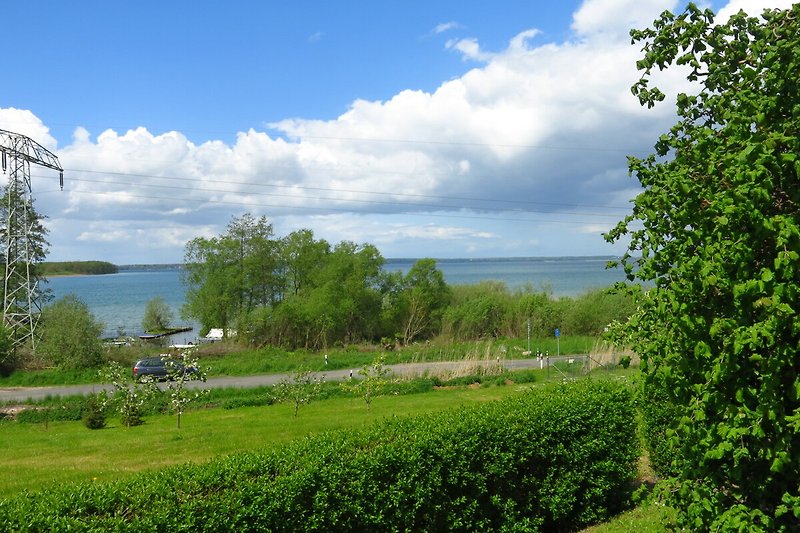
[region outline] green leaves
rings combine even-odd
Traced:
[[[291,402],[294,406],[294,417],[298,415],[300,406],[307,404],[318,398],[321,394],[323,384],[325,383],[324,376],[314,376],[310,370],[300,368],[292,374],[291,379],[284,379],[275,385],[272,392],[275,399],[280,402]]]
[[[363,430],[323,434],[259,452],[221,457],[204,464],[191,464],[145,473],[130,480],[113,483],[82,483],[35,494],[26,494],[0,502],[0,526],[9,531],[72,530],[77,531],[494,531],[569,531],[606,519],[626,506],[631,495],[639,452],[631,395],[622,385],[587,380],[565,386],[534,391],[472,408],[459,408],[425,416],[387,419]]]
[[[629,159],[629,169],[645,189],[634,201],[633,214],[608,235],[612,241],[631,233],[630,249],[621,262],[635,280],[654,284],[627,333],[643,360],[646,394],[663,399],[662,420],[674,436],[665,455],[672,454],[676,486],[671,504],[681,513],[681,525],[691,530],[738,529],[794,530],[800,528],[798,517],[788,511],[786,501],[796,502],[800,496],[796,480],[800,474],[799,397],[798,390],[800,331],[797,308],[800,273],[800,212],[800,90],[796,81],[800,64],[800,3],[789,10],[771,12],[760,19],[737,13],[722,25],[713,25],[710,14],[690,5],[682,15],[662,15],[650,29],[632,32],[635,41],[643,43],[643,57],[636,65],[645,72],[632,89],[644,105],[653,106],[650,70],[684,63],[692,69],[687,79],[697,82],[694,96],[677,96],[678,123],[656,141],[654,157]],[[641,225],[645,231],[629,229]]]

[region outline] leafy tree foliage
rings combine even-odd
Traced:
[[[145,310],[144,316],[142,320],[142,327],[145,332],[156,332],[163,331],[169,328],[173,317],[172,312],[169,306],[162,297],[158,296],[148,301]]]
[[[373,245],[359,245],[346,241],[333,246],[323,240],[316,240],[311,230],[302,230],[254,249],[246,249],[242,257],[245,270],[260,273],[264,298],[248,298],[245,305],[237,307],[236,324],[243,337],[258,345],[267,343],[289,347],[323,348],[337,342],[355,342],[376,337],[381,331],[381,306],[384,274],[381,269],[384,260]],[[203,309],[215,307],[204,298],[221,298],[236,291],[235,285],[243,283],[233,276],[218,275],[232,267],[216,268],[220,254],[196,253],[199,244],[207,244],[212,241],[193,241],[190,252],[193,257],[204,258],[205,265],[194,265],[190,286],[196,287],[188,311],[200,319],[205,328],[213,326],[207,320],[212,314],[201,314]],[[236,265],[238,259],[227,264]]]
[[[177,429],[181,429],[181,420],[183,412],[188,404],[201,398],[208,393],[208,389],[190,389],[187,385],[188,381],[198,380],[206,383],[207,373],[200,368],[198,359],[195,350],[189,349],[174,355],[162,356],[168,371],[169,378],[166,391],[169,395],[169,405],[176,415]]]
[[[290,233],[281,242],[281,269],[284,279],[285,296],[300,294],[302,290],[312,285],[313,274],[324,261],[325,257],[330,253],[330,245],[324,240],[315,240],[312,230],[304,229]]]
[[[607,236],[611,241],[630,235],[630,252],[622,259],[629,278],[647,281],[655,286],[641,296],[640,312],[629,323],[630,338],[642,358],[648,396],[664,396],[676,413],[672,418],[672,469],[677,472],[671,498],[685,526],[692,530],[800,530],[800,357],[800,308],[800,227],[797,220],[800,201],[800,94],[800,3],[786,11],[765,11],[759,19],[740,12],[723,25],[714,25],[712,13],[690,5],[682,15],[665,12],[650,29],[632,32],[633,41],[644,43],[644,57],[637,65],[645,74],[632,90],[648,108],[665,97],[649,80],[652,69],[685,64],[698,93],[677,97],[678,123],[658,139],[653,156],[629,159],[630,170],[646,189],[636,198],[632,214]]]
[[[385,260],[375,246],[345,241],[332,245],[323,239],[316,239],[311,230],[300,230],[278,239],[271,239],[271,228],[265,219],[246,215],[232,221],[225,234],[211,239],[201,238],[191,241],[186,248],[187,265],[184,280],[188,287],[183,315],[199,319],[202,329],[225,326],[237,330],[237,338],[256,346],[272,345],[287,348],[323,349],[337,344],[385,341],[384,345],[407,344],[442,334],[461,340],[489,337],[519,337],[525,334],[529,318],[534,336],[549,336],[557,326],[566,334],[596,334],[612,321],[626,319],[632,307],[629,296],[596,291],[575,299],[553,299],[547,292],[534,292],[529,286],[512,292],[502,282],[484,282],[478,285],[449,287],[433,259],[420,259],[405,273],[384,271]]]
[[[309,369],[299,369],[292,374],[291,379],[283,379],[274,386],[272,393],[275,398],[278,402],[291,402],[294,407],[294,416],[297,417],[300,406],[311,402],[320,396],[324,382],[324,376],[320,377],[315,377]]]
[[[41,339],[37,350],[51,363],[59,367],[67,369],[88,368],[96,367],[100,364],[102,355],[102,346],[100,337],[103,327],[94,317],[86,304],[75,295],[70,294],[59,299],[42,310]]]
[[[12,332],[0,323],[0,376],[7,376],[17,368],[20,363],[20,358],[18,353],[14,348]]]
[[[443,273],[437,268],[435,260],[431,259],[421,259],[412,266],[403,280],[402,291],[400,300],[403,323],[403,344],[409,344],[419,336],[429,336],[440,330],[442,315],[449,301],[450,291],[444,279]]]
[[[231,328],[241,316],[260,306],[273,304],[280,291],[275,273],[275,243],[271,238],[273,234],[272,227],[263,216],[257,220],[248,213],[239,218],[233,218],[227,227],[227,234],[209,239],[201,237],[192,240],[186,245],[184,281],[187,286],[186,303],[182,313],[186,316],[197,318],[207,331],[211,327]]]

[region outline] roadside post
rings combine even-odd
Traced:
[[[530,355],[531,352],[530,338],[531,336],[531,321],[529,317],[527,320],[527,350]]]
[[[557,342],[557,356],[560,356],[560,330],[561,329],[557,328],[555,330],[555,335]]]

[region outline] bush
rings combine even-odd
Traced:
[[[147,302],[144,315],[142,321],[142,327],[145,332],[161,332],[168,329],[173,318],[172,310],[169,307],[164,298],[160,296],[156,296]]]
[[[622,509],[629,501],[638,453],[630,392],[618,384],[587,381],[531,392],[498,402],[412,418],[394,418],[364,430],[331,433],[302,440],[261,453],[251,453],[222,458],[203,465],[188,465],[145,474],[112,484],[88,483],[0,501],[0,527],[9,530],[186,530],[199,531],[244,530],[360,531],[369,530],[571,530],[605,519]],[[131,514],[130,509],[148,509]]]
[[[33,408],[21,410],[16,417],[17,421],[23,423],[45,423],[57,421],[78,421],[83,418],[86,404],[83,398],[77,398],[77,400],[66,400],[55,405],[49,405],[45,406],[38,404]]]
[[[90,395],[86,403],[86,411],[84,417],[84,423],[88,429],[103,429],[106,425],[106,418],[105,411],[102,399],[97,396],[99,395]]]
[[[517,371],[513,371],[508,374],[508,379],[517,384],[530,383],[536,382],[538,370],[519,370]]]
[[[75,295],[68,294],[43,309],[41,317],[41,339],[37,349],[49,362],[63,369],[76,369],[96,367],[102,362],[102,344],[100,338],[103,326],[94,317],[86,304]]]

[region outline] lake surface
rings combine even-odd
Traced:
[[[180,268],[155,266],[145,269],[128,270],[123,266],[118,274],[50,278],[44,287],[50,289],[56,299],[72,293],[86,303],[94,316],[104,324],[104,336],[111,337],[121,333],[128,335],[138,335],[142,333],[141,321],[148,301],[157,296],[162,297],[173,312],[173,324],[192,326],[194,331],[170,337],[170,342],[185,343],[196,340],[198,327],[197,323],[180,319],[180,310],[184,302],[185,288],[181,282]],[[606,287],[624,279],[622,269],[605,269],[606,263],[613,257],[557,257],[553,258],[456,259],[437,260],[437,264],[449,285],[472,284],[485,280],[500,280],[513,289],[529,285],[538,290],[548,290],[555,296],[575,296],[593,288]],[[384,267],[386,271],[400,271],[406,274],[416,259],[388,259]]]

